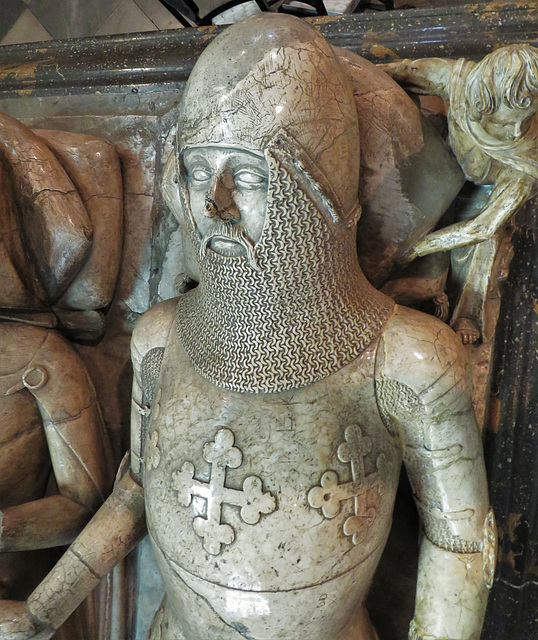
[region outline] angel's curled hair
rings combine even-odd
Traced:
[[[471,117],[478,120],[481,116],[493,114],[503,103],[510,108],[521,109],[529,107],[533,99],[534,95],[538,93],[538,49],[529,45],[512,45],[498,49],[487,55],[469,74],[466,85],[465,94]]]

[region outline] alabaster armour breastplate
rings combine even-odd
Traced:
[[[388,535],[400,463],[400,451],[380,420],[374,393],[375,344],[371,346],[353,362],[326,379],[296,390],[271,394],[238,393],[217,388],[196,374],[178,341],[170,339],[163,361],[145,446],[145,481],[148,527],[175,611],[189,609],[193,593],[209,603],[218,616],[235,628],[247,628],[251,638],[334,639],[361,602]],[[222,638],[206,633],[192,638]]]

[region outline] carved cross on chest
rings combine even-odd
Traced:
[[[221,522],[223,503],[241,507],[240,514],[243,521],[248,524],[257,524],[262,513],[269,514],[276,509],[276,498],[269,492],[264,493],[262,489],[262,480],[256,476],[249,476],[245,479],[241,490],[226,487],[226,468],[238,468],[242,463],[243,455],[240,449],[234,446],[234,433],[228,429],[222,427],[217,433],[213,442],[207,442],[203,448],[203,459],[212,464],[209,482],[205,483],[194,478],[195,468],[191,462],[185,462],[180,471],[172,473],[172,487],[178,492],[178,501],[187,508],[191,503],[193,496],[198,496],[206,500],[207,506],[206,518],[198,516],[193,519],[194,530],[204,541],[204,547],[209,554],[218,555],[221,551],[222,544],[231,544],[235,538],[235,532],[232,526]]]
[[[383,485],[380,479],[380,472],[386,464],[385,454],[380,454],[376,460],[376,471],[367,475],[365,471],[365,459],[372,449],[372,443],[368,437],[364,437],[359,425],[351,425],[346,428],[345,435],[345,442],[339,445],[337,452],[338,459],[343,463],[351,465],[352,481],[340,485],[338,475],[334,470],[327,471],[321,476],[320,486],[312,487],[308,493],[308,503],[315,508],[321,508],[323,515],[330,520],[340,513],[341,503],[349,499],[354,499],[354,515],[347,518],[344,523],[343,528],[344,534],[352,537],[353,544],[358,544],[364,540],[369,527],[374,523],[376,516],[376,510],[369,497],[374,490],[380,496],[383,492]]]

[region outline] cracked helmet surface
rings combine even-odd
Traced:
[[[193,147],[216,146],[238,148],[263,155],[273,139],[283,132],[296,148],[291,154],[307,156],[314,180],[319,184],[343,222],[356,214],[360,159],[358,121],[351,85],[333,49],[317,30],[302,20],[289,16],[265,13],[229,27],[214,40],[201,55],[190,76],[183,96],[178,135],[178,150],[180,159],[185,150]]]

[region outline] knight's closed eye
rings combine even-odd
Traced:
[[[234,174],[234,182],[239,189],[248,191],[260,189],[265,187],[267,183],[267,177],[259,173],[248,170],[241,170]]]
[[[189,173],[189,181],[194,184],[200,184],[208,182],[211,178],[211,172],[207,168],[201,167],[194,167]]]

